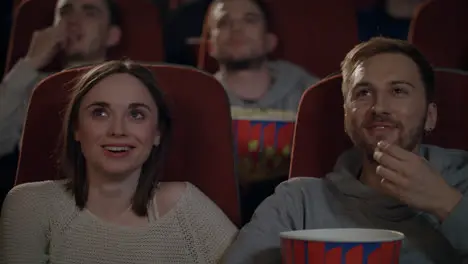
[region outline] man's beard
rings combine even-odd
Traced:
[[[82,64],[86,65],[89,64],[93,64],[101,60],[101,55],[102,53],[106,54],[105,48],[101,46],[99,46],[97,40],[94,40],[91,44],[87,45],[83,48],[78,48],[66,51],[65,52],[66,59],[68,63],[75,64]]]
[[[222,58],[218,59],[218,61],[220,65],[224,65],[227,71],[229,72],[233,72],[246,70],[255,69],[259,69],[267,59],[266,55],[262,55],[255,57],[238,59],[226,58],[222,59]]]
[[[374,158],[373,158],[377,143],[381,140],[385,140],[384,136],[376,138],[375,142],[369,142],[361,131],[366,127],[369,122],[387,122],[392,124],[396,127],[393,129],[399,129],[398,133],[397,138],[395,142],[391,142],[389,143],[394,144],[408,151],[413,152],[416,148],[421,142],[424,136],[424,127],[426,120],[427,116],[425,115],[416,126],[405,132],[405,128],[402,123],[392,119],[391,117],[384,115],[375,115],[367,120],[369,121],[364,122],[362,126],[353,126],[359,129],[349,129],[349,135],[355,146],[362,150],[367,158],[371,163],[375,162]]]
[[[67,61],[73,62],[76,61],[81,61],[85,60],[85,57],[83,53],[81,52],[76,52],[72,53],[66,54]]]
[[[66,57],[66,62],[69,66],[74,67],[79,67],[91,65],[94,65],[102,62],[102,60],[99,56],[91,54],[86,54],[82,52],[77,52],[72,54],[68,54]]]

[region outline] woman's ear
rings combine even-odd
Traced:
[[[160,135],[157,135],[154,140],[153,144],[156,148],[157,147],[160,145]]]
[[[74,140],[78,142],[80,142],[80,137],[81,139],[80,135],[79,130],[76,130],[74,133]]]

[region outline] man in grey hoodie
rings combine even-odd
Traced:
[[[421,144],[423,135],[436,127],[437,109],[433,102],[434,88],[434,74],[430,65],[415,47],[404,41],[376,38],[359,45],[349,52],[342,65],[345,129],[356,147],[345,152],[339,157],[334,169],[322,179],[310,178],[293,179],[278,186],[274,194],[265,200],[257,209],[251,221],[240,232],[238,237],[226,254],[224,263],[230,264],[269,263],[281,263],[280,242],[279,233],[283,231],[325,228],[378,228],[396,230],[405,234],[400,260],[400,264],[453,263],[468,263],[468,154],[460,150],[452,150]]]
[[[66,59],[65,68],[103,62],[106,57],[106,50],[120,42],[121,32],[119,24],[120,16],[116,5],[113,0],[58,0],[56,7],[56,12],[54,25],[34,33],[27,55],[19,61],[4,78],[0,85],[0,158],[5,155],[14,151],[17,147],[20,139],[28,103],[32,90],[39,81],[45,78],[48,74],[40,71],[60,52],[64,52]]]
[[[277,36],[270,31],[270,21],[266,7],[262,0],[214,0],[208,12],[208,21],[210,37],[210,55],[218,61],[219,70],[214,76],[224,85],[232,107],[261,109],[271,119],[275,119],[271,112],[285,111],[287,116],[295,115],[302,95],[307,88],[319,81],[317,77],[313,76],[300,67],[289,62],[280,60],[269,60],[268,55],[277,47]],[[274,191],[274,187],[280,182],[286,179],[289,165],[289,155],[283,155],[275,146],[266,146],[267,142],[258,143],[265,148],[247,154],[258,157],[258,161],[253,161],[251,157],[239,157],[238,168],[243,189],[248,191],[242,192],[243,201],[243,213],[247,221],[260,202]],[[275,148],[275,155],[269,155],[265,149],[269,147]],[[242,149],[249,142],[238,142],[238,149]],[[261,141],[256,138],[251,138],[251,142]],[[255,175],[264,175],[266,178],[260,178]],[[239,118],[233,114],[233,119]],[[268,167],[269,162],[274,165]],[[264,141],[266,137],[260,136]],[[276,118],[281,120],[281,115]]]

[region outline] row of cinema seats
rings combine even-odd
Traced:
[[[302,66],[310,72],[320,77],[325,77],[339,70],[339,64],[346,52],[359,42],[354,2],[349,0],[333,0],[321,1],[299,0],[281,1],[267,0],[267,6],[271,14],[272,30],[279,36],[280,44],[273,57],[287,60]],[[421,5],[412,21],[408,39],[416,45],[429,59],[435,66],[468,70],[468,37],[462,25],[468,25],[468,0],[431,0]],[[109,59],[118,59],[124,56],[136,61],[155,62],[164,62],[163,36],[160,15],[157,7],[147,0],[117,0],[123,12],[123,43],[110,52]],[[16,10],[10,41],[6,67],[7,72],[17,60],[25,55],[33,32],[51,25],[56,0],[23,0]],[[204,32],[197,43],[187,48],[198,54],[198,67],[209,72],[216,71],[217,63],[207,55],[208,45],[208,32],[205,24]],[[60,58],[57,58],[46,70],[55,71],[59,64]]]
[[[154,65],[150,67],[156,75],[162,89],[166,92],[174,120],[174,128],[169,156],[165,166],[163,180],[189,181],[197,186],[219,205],[237,226],[241,223],[237,178],[234,172],[234,161],[229,103],[223,88],[212,76],[192,68],[178,66]],[[337,75],[326,79],[310,88],[303,96],[298,113],[293,141],[290,177],[306,176],[321,177],[331,170],[338,155],[351,145],[344,132],[341,87],[341,77]],[[51,76],[39,84],[32,95],[23,134],[16,184],[35,181],[57,178],[56,159],[56,152],[64,107],[71,81],[86,68],[65,71]],[[441,69],[436,71],[437,100],[439,111],[438,124],[435,130],[426,138],[425,142],[451,148],[458,148],[468,150],[468,123],[465,118],[468,111],[468,104],[464,103],[468,95],[468,74],[459,71]],[[205,100],[199,100],[198,93],[206,94]]]

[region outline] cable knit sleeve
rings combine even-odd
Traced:
[[[0,219],[0,263],[5,264],[32,264],[47,263],[48,258],[47,254],[48,238],[48,226],[47,207],[43,201],[47,192],[43,192],[40,183],[29,183],[17,186],[10,191],[4,202]]]
[[[187,222],[191,225],[187,229],[192,233],[193,243],[197,260],[195,263],[219,263],[225,251],[230,245],[236,236],[238,231],[236,227],[228,218],[219,207],[197,188],[189,183],[187,187],[188,188],[189,194],[186,211],[186,216]]]

